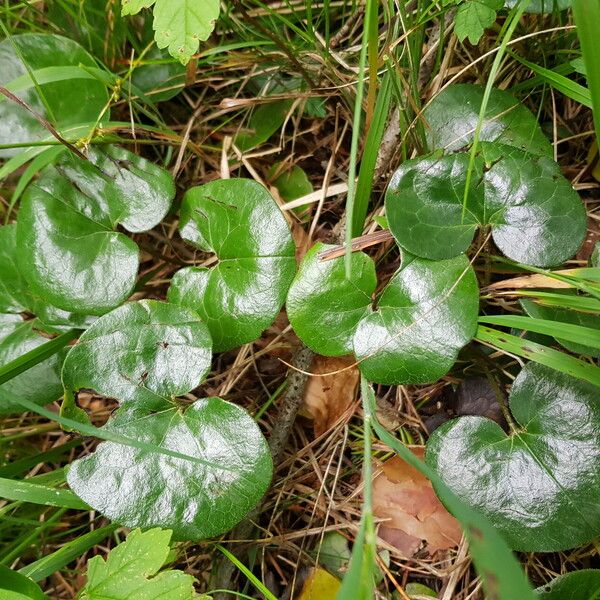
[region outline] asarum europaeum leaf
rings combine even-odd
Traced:
[[[550,552],[576,547],[592,540],[600,533],[600,507],[597,500],[600,489],[600,388],[542,365],[529,362],[513,383],[509,404],[516,426],[508,435],[496,422],[483,417],[468,416],[449,421],[434,431],[427,444],[426,460],[438,473],[446,485],[462,500],[484,514],[515,550]]]
[[[218,398],[203,398],[186,407],[176,406],[153,413],[133,405],[119,408],[107,423],[105,429],[145,444],[147,449],[111,442],[102,442],[93,454],[73,462],[68,469],[67,481],[72,490],[88,504],[109,518],[125,526],[147,528],[156,526],[172,529],[176,539],[196,540],[214,536],[227,531],[243,518],[259,501],[268,488],[272,473],[272,461],[268,445],[257,424],[242,408]],[[182,458],[165,454],[164,450],[178,453]]]
[[[423,116],[428,147],[431,151],[440,149],[446,152],[453,152],[471,145],[474,139],[485,88],[475,84],[455,84],[448,87],[438,94],[424,111]],[[532,154],[553,157],[552,146],[540,128],[534,115],[522,104],[508,92],[493,87],[488,103],[480,134],[480,141],[500,143],[518,148]]]
[[[82,389],[92,389],[103,395],[117,399],[121,404],[130,403],[155,409],[171,407],[172,400],[189,392],[199,385],[210,369],[212,341],[207,326],[194,311],[174,304],[152,300],[142,300],[122,305],[95,321],[81,336],[77,344],[69,351],[63,367],[62,377],[65,390],[69,393],[75,393]]]
[[[5,365],[18,357],[48,341],[45,337],[38,333],[38,329],[45,329],[38,319],[24,320],[20,313],[34,313],[38,304],[32,296],[27,293],[27,287],[22,278],[16,263],[16,225],[7,225],[0,228],[0,366]],[[60,352],[10,380],[0,386],[0,414],[24,411],[22,407],[15,399],[23,398],[41,405],[54,401],[61,395],[60,372],[64,352]]]
[[[580,198],[554,161],[544,156],[535,156],[505,145],[481,143],[481,152],[477,155],[467,202],[463,205],[469,159],[467,152],[440,157],[427,157],[406,161],[393,175],[386,193],[385,205],[390,229],[400,246],[415,255],[436,260],[455,256],[467,250],[478,227],[490,226],[495,244],[508,257],[518,262],[544,267],[560,264],[576,253],[584,239],[586,228],[586,213]]]
[[[12,91],[30,107],[60,130],[67,126],[97,121],[108,101],[108,95],[105,85],[93,76],[86,68],[97,68],[97,64],[89,53],[75,41],[58,35],[35,33],[27,33],[13,36],[0,42],[0,84]],[[29,111],[2,96],[0,100],[0,145],[33,142],[48,137],[49,133]],[[24,148],[0,149],[0,157],[14,156]],[[31,79],[23,60],[33,73],[44,99],[42,99]],[[60,68],[70,68],[68,79],[60,75]],[[107,110],[105,117],[110,117]]]
[[[155,526],[171,528],[178,539],[198,539],[216,535],[231,528],[257,503],[268,487],[272,471],[272,460],[266,441],[255,421],[241,408],[217,398],[203,398],[192,403],[177,398],[198,386],[210,367],[211,341],[207,327],[193,310],[176,305],[152,300],[144,300],[123,305],[97,320],[81,337],[79,343],[70,350],[64,365],[62,376],[68,402],[74,392],[85,387],[116,398],[121,404],[103,429],[135,441],[132,445],[110,441],[102,442],[94,453],[71,464],[67,479],[74,492],[106,516],[126,526],[145,528]]]
[[[353,254],[353,267],[350,279],[346,279],[343,257],[321,262],[317,254],[328,247],[318,244],[307,253],[288,294],[287,311],[292,326],[304,343],[318,353],[335,356],[355,352],[361,370],[370,381],[389,384],[425,383],[436,380],[450,370],[461,348],[471,340],[476,330],[479,301],[477,281],[466,255],[436,262],[405,255],[401,266],[375,302],[376,308],[372,308],[372,295],[376,286],[374,267],[371,259],[363,253]]]
[[[139,248],[128,236],[116,230],[119,225],[131,233],[146,231],[159,223],[167,213],[175,193],[174,181],[167,171],[121,148],[110,146],[102,149],[91,147],[88,154],[89,161],[64,152],[56,163],[45,168],[36,182],[28,187],[23,196],[17,220],[17,240],[19,252],[19,268],[36,296],[64,311],[101,315],[123,302],[133,291],[138,270]]]
[[[180,221],[180,230],[182,237],[200,250],[216,254],[219,263],[211,267],[186,267],[174,274],[168,293],[169,301],[191,308],[198,312],[210,329],[215,351],[224,351],[256,339],[274,321],[282,306],[296,269],[295,249],[289,228],[281,211],[267,190],[255,181],[244,179],[216,180],[187,191],[182,202]]]
[[[583,570],[571,572],[557,577],[545,585],[539,587],[534,591],[538,600],[600,600],[600,570],[594,569],[583,569]]]

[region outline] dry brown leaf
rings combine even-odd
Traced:
[[[457,546],[462,536],[461,529],[455,518],[446,510],[438,499],[429,480],[414,468],[398,457],[394,457],[383,463],[382,470],[373,480],[373,510],[376,518],[386,520],[379,525],[378,536],[394,546],[407,558],[412,557],[424,541],[430,556],[439,550],[451,548]],[[410,450],[421,460],[424,455],[424,447],[416,447]]]
[[[521,276],[502,280],[494,283],[486,287],[486,290],[508,289],[529,288],[568,288],[572,287],[570,284],[541,274],[531,274],[533,275]],[[581,269],[576,268],[574,269],[558,270],[554,272],[561,275],[569,275],[576,276],[580,273]]]
[[[354,400],[360,376],[357,366],[348,367],[354,364],[355,360],[353,356],[335,357],[327,357],[315,355],[311,368],[311,373],[327,373],[337,371],[336,373],[322,377],[310,377],[306,388],[304,400],[305,407],[310,415],[314,420],[314,427],[315,435],[318,436],[327,431],[336,424],[340,417],[346,413]]]

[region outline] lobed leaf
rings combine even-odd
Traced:
[[[216,254],[219,263],[212,267],[188,267],[180,270],[173,276],[168,293],[169,301],[191,308],[198,312],[209,328],[215,351],[224,351],[256,339],[275,319],[280,310],[294,275],[296,266],[294,244],[286,221],[274,200],[265,188],[250,179],[228,179],[215,181],[186,191],[181,208],[180,229],[182,237],[199,249]]]
[[[450,421],[434,431],[428,442],[426,460],[438,473],[446,485],[463,501],[486,516],[515,550],[550,552],[574,547],[590,541],[600,533],[600,512],[596,501],[600,488],[600,407],[597,402],[599,389],[593,385],[536,363],[527,363],[513,384],[509,405],[517,427],[507,435],[494,421],[481,417],[463,417]]]

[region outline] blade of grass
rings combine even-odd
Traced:
[[[85,510],[89,510],[89,507],[72,492],[65,489],[57,489],[34,483],[31,483],[25,480],[17,480],[0,478],[0,497],[14,501],[19,501],[58,507]]]
[[[71,341],[75,339],[80,335],[81,330],[71,329],[26,353],[13,360],[0,368],[0,385],[6,382],[57,353]]]
[[[278,600],[255,575],[241,562],[231,553],[219,544],[215,544],[216,548],[239,569],[263,596],[268,600]]]
[[[374,597],[375,583],[376,553],[376,539],[374,521],[372,483],[373,478],[372,467],[372,433],[371,414],[365,404],[368,400],[369,385],[366,379],[361,377],[361,395],[363,403],[364,421],[363,486],[364,484],[362,514],[358,532],[354,542],[348,571],[344,577],[341,587],[335,600],[370,600]]]
[[[367,399],[363,401],[375,432],[381,441],[396,452],[401,458],[428,478],[435,485],[437,494],[446,507],[459,520],[470,545],[470,553],[476,568],[481,577],[488,597],[497,600],[534,600],[533,592],[517,560],[503,539],[486,519],[460,500],[444,483],[434,470],[414,455],[409,449],[382,426],[377,419],[376,412],[375,397],[371,386],[367,385]]]
[[[589,382],[600,387],[600,368],[590,363],[585,362],[555,349],[516,336],[483,326],[479,326],[475,338],[479,341],[490,345],[496,348],[550,367],[562,372]]]
[[[572,8],[587,74],[587,80],[592,100],[593,116],[597,139],[600,140],[600,45],[598,41],[598,26],[600,22],[600,3],[596,0],[573,0]]]
[[[557,294],[553,293],[521,289],[515,291],[515,295],[526,297],[532,297],[536,303],[547,306],[552,306],[568,308],[582,312],[600,312],[600,302],[598,299],[568,294]]]
[[[484,316],[479,318],[479,322],[482,323],[515,328],[551,336],[595,348],[600,348],[600,331],[583,326],[574,324],[535,318],[519,315],[502,315],[498,316]]]

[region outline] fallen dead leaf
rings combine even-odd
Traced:
[[[520,276],[499,281],[487,286],[485,290],[513,289],[526,288],[552,288],[559,289],[572,287],[570,284],[550,277],[542,274],[534,274],[532,275]],[[581,273],[581,269],[576,268],[572,269],[558,270],[554,273],[561,275],[567,275],[576,276]]]
[[[326,373],[338,371],[334,374],[321,377],[310,377],[305,391],[304,404],[307,411],[314,420],[314,427],[315,435],[319,436],[333,427],[336,423],[346,412],[354,401],[360,375],[357,367],[347,368],[355,363],[354,356],[334,357],[327,357],[315,355],[311,368],[312,373]]]
[[[379,537],[394,546],[409,559],[425,542],[427,551],[432,555],[439,550],[451,548],[457,546],[462,536],[461,528],[455,518],[446,510],[438,499],[429,480],[418,471],[398,457],[394,457],[383,463],[382,470],[373,480],[373,509],[375,517],[386,520],[379,527],[378,533]],[[424,455],[424,447],[416,447],[410,450],[421,460]]]

